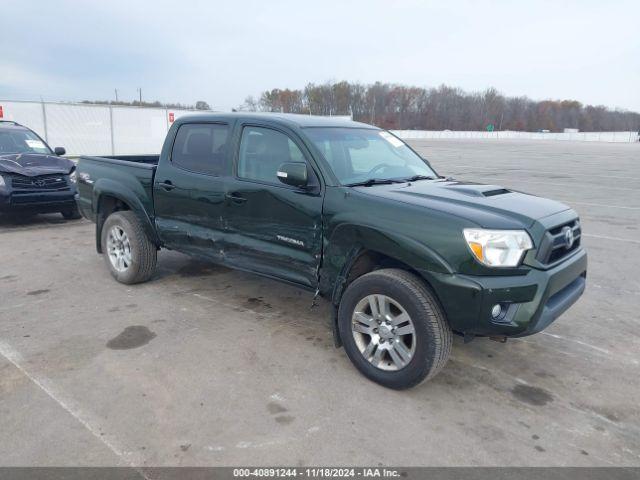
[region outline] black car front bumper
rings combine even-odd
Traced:
[[[69,189],[62,191],[17,192],[10,189],[0,190],[0,212],[7,213],[19,213],[23,212],[34,213],[42,213],[59,212],[72,209],[76,207],[74,196],[76,192],[75,187],[70,187]]]

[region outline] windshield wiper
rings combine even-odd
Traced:
[[[383,179],[371,178],[360,182],[356,182],[344,185],[350,187],[361,186],[367,186],[388,184],[397,183],[404,183],[404,180],[392,179]]]
[[[420,180],[435,180],[435,177],[431,176],[419,175],[414,175],[414,176],[404,179],[404,181],[410,182]]]

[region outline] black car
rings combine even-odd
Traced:
[[[61,156],[66,153],[64,148],[58,146],[53,151],[43,139],[27,127],[11,121],[0,121],[0,212],[20,216],[42,213],[60,212],[66,219],[80,218],[74,197],[76,193],[76,180],[75,163]]]

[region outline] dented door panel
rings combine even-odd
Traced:
[[[289,188],[235,179],[227,179],[227,198],[224,217],[224,226],[227,241],[226,262],[239,268],[277,277],[292,282],[315,288],[317,281],[317,268],[320,260],[322,240],[322,196],[309,194]],[[242,202],[233,198],[243,198]]]
[[[400,213],[394,204],[384,202],[356,193],[345,187],[326,187],[323,216],[324,222],[324,236],[323,259],[320,275],[320,290],[323,296],[332,297],[335,303],[339,301],[349,268],[355,257],[364,251],[379,253],[410,266],[416,270],[443,273],[450,273],[454,271],[450,261],[456,248],[454,240],[463,227],[455,218],[446,223],[439,221],[438,213],[426,210],[419,211],[406,206],[404,214]],[[420,237],[431,238],[431,242],[421,242],[415,239]],[[452,250],[452,255],[446,257],[441,254]]]
[[[185,171],[168,164],[158,168],[154,193],[157,231],[163,243],[169,248],[218,260],[223,247],[222,217],[224,205],[224,179]],[[170,179],[174,188],[168,191],[159,184]]]

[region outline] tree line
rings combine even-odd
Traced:
[[[208,103],[204,101],[198,101],[193,105],[177,103],[162,103],[159,101],[141,101],[135,100],[131,101],[113,100],[84,100],[80,102],[84,104],[99,105],[126,106],[130,106],[154,108],[172,108],[177,109],[200,110],[211,110],[211,109]]]
[[[387,129],[456,130],[493,130],[542,131],[562,132],[565,128],[576,128],[582,131],[640,131],[640,113],[623,110],[612,110],[604,106],[584,105],[576,100],[548,100],[536,101],[524,96],[520,97],[505,96],[493,87],[481,92],[467,92],[461,89],[442,85],[436,88],[426,88],[387,83],[364,84],[342,81],[319,84],[308,83],[303,89],[274,89],[262,92],[258,99],[249,96],[237,110],[297,113],[319,115],[351,115],[354,120],[373,124]]]

